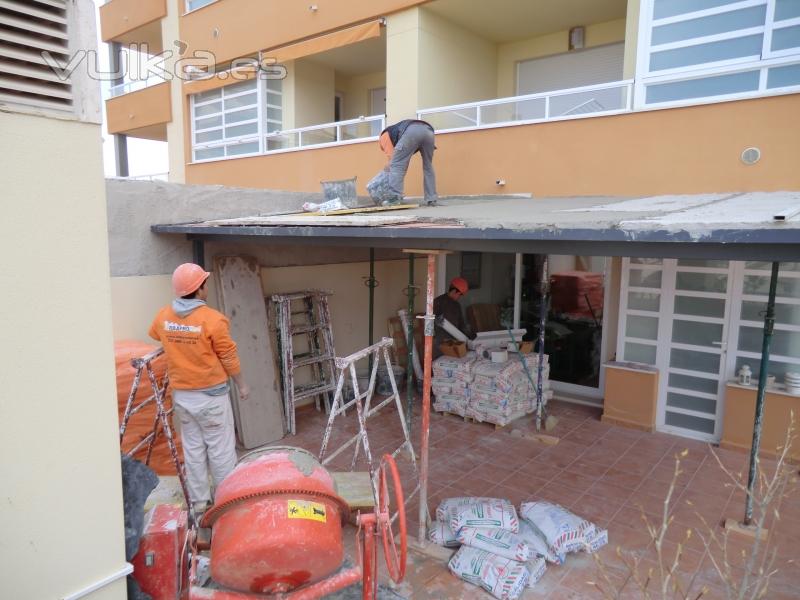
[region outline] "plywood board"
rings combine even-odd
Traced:
[[[346,215],[380,212],[400,210],[415,208],[419,208],[419,204],[396,204],[398,205],[383,206],[361,207],[349,209],[344,209],[325,212],[314,212],[302,213],[303,216],[321,216]]]
[[[374,508],[375,504],[374,495],[369,472],[335,472],[331,473],[335,484],[338,495],[345,500],[352,511]]]
[[[237,344],[244,379],[252,389],[247,401],[241,401],[233,389],[232,394],[238,439],[242,446],[249,449],[282,439],[284,435],[284,420],[279,377],[274,358],[274,349],[268,326],[266,305],[260,279],[260,268],[255,258],[246,256],[216,257],[214,264],[220,306],[230,321],[231,336]]]

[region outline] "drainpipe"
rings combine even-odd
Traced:
[[[750,456],[745,513],[743,525],[750,526],[752,522],[753,510],[753,491],[756,479],[757,471],[758,456],[762,431],[765,393],[771,343],[773,334],[775,317],[775,301],[779,267],[779,262],[773,262],[770,283],[768,300],[764,323],[764,330],[756,402],[753,436]]]

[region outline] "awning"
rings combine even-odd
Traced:
[[[739,194],[709,194],[632,198],[626,199],[606,197],[580,198],[482,197],[440,198],[439,206],[379,214],[318,217],[301,215],[266,215],[189,223],[152,225],[151,231],[161,234],[184,234],[193,239],[211,241],[245,240],[249,242],[317,244],[356,246],[608,256],[800,261],[800,213],[782,221],[775,216],[800,211],[800,192],[750,192]]]
[[[279,63],[304,57],[352,44],[380,36],[381,20],[376,20],[370,22],[346,28],[312,38],[275,48],[264,50],[263,54],[265,58],[273,58]]]

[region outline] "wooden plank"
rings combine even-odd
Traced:
[[[419,217],[412,215],[405,216],[391,215],[359,215],[361,214],[333,216],[329,214],[313,216],[305,216],[301,214],[295,215],[263,216],[247,217],[207,221],[202,225],[209,226],[318,226],[360,226],[364,227],[392,225],[406,225],[418,222]]]
[[[260,268],[255,258],[246,256],[215,257],[214,269],[220,307],[229,319],[232,338],[237,344],[244,379],[251,388],[250,398],[243,402],[239,399],[234,386],[231,394],[238,438],[242,446],[249,449],[282,439],[284,435],[284,416],[279,384],[279,374],[275,366],[273,344],[268,328],[266,305],[260,279]]]
[[[391,211],[415,208],[419,208],[420,204],[396,204],[398,205],[383,206],[363,207],[350,209],[346,209],[324,212],[315,212],[301,213],[300,216],[322,216],[345,215]]]
[[[338,495],[344,499],[352,510],[370,509],[374,507],[375,503],[371,481],[369,472],[335,472],[331,473],[335,484]]]

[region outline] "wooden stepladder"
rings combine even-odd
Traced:
[[[287,430],[292,434],[296,433],[295,411],[297,402],[305,398],[316,396],[317,410],[321,408],[320,398],[324,401],[326,410],[330,408],[330,395],[336,388],[335,354],[328,301],[329,292],[317,290],[309,290],[285,294],[276,294],[271,297],[275,310],[278,339],[280,346],[282,377],[282,384]],[[307,367],[311,374],[309,382],[299,385],[295,383],[296,371]],[[305,344],[298,344],[298,336],[305,336]],[[299,345],[306,346],[296,355],[295,348]]]
[[[414,490],[404,498],[406,504],[419,493],[419,472],[417,468],[416,455],[411,441],[402,403],[395,379],[389,353],[394,341],[390,338],[384,338],[379,342],[344,358],[336,358],[335,362],[338,373],[334,399],[330,411],[319,456],[321,463],[325,466],[350,447],[355,445],[351,466],[351,471],[355,469],[359,451],[363,449],[370,473],[376,502],[379,495],[378,484],[379,461],[374,460],[370,447],[367,430],[367,421],[390,403],[394,403],[398,413],[399,425],[403,433],[403,442],[390,454],[396,459],[404,450],[412,468],[416,484]],[[328,454],[328,444],[337,418],[355,406],[360,431]],[[375,406],[372,406],[378,368],[383,360],[391,385],[392,393]],[[356,362],[371,358],[372,366],[367,390],[360,390],[356,370]],[[349,377],[353,396],[350,400],[344,398],[345,379]]]

